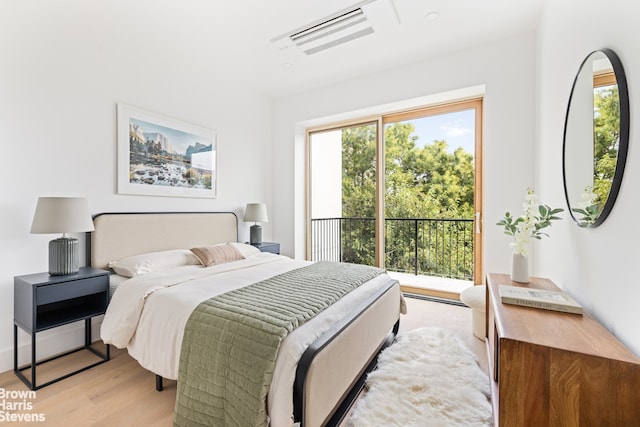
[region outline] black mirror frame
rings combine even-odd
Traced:
[[[616,200],[620,188],[625,167],[628,149],[630,128],[630,114],[628,89],[626,77],[622,64],[616,53],[612,49],[604,48],[592,52],[587,55],[580,66],[572,87],[566,114],[563,136],[563,182],[565,197],[569,212],[572,218],[580,227],[587,228],[594,228],[602,224],[610,213]],[[594,222],[587,225],[583,224],[574,216],[569,198],[567,189],[566,168],[567,160],[566,156],[567,134],[567,124],[568,120],[575,88],[579,76],[585,64],[595,52],[600,52],[604,53],[611,63],[615,74],[618,88],[620,115],[620,133],[618,151],[615,170],[610,191],[602,210]]]

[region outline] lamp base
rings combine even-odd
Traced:
[[[262,243],[262,227],[259,225],[255,224],[250,227],[250,244],[255,245],[263,244]]]
[[[67,275],[77,273],[79,270],[79,243],[77,239],[73,238],[63,237],[49,241],[49,274],[53,276]]]

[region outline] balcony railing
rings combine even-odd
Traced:
[[[468,280],[473,280],[474,243],[473,219],[385,218],[385,268],[390,271]],[[312,219],[312,261],[326,260],[371,265],[375,265],[375,218],[327,218],[325,219]]]

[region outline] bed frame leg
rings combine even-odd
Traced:
[[[159,392],[163,390],[163,377],[159,376],[161,375],[156,375],[156,390]]]

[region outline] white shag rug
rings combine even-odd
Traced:
[[[395,342],[380,354],[377,369],[368,375],[364,395],[357,401],[346,427],[364,427],[393,426],[414,427],[493,426],[493,420],[488,377],[479,366],[475,356],[460,339],[440,328],[422,328],[399,334]]]

